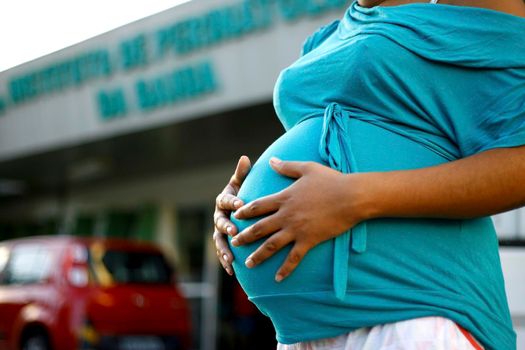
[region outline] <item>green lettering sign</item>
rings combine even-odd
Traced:
[[[10,98],[16,104],[26,102],[42,95],[53,93],[74,86],[80,85],[91,80],[111,75],[112,69],[108,50],[98,50],[45,67],[25,75],[16,76],[8,82]]]
[[[98,100],[99,112],[102,118],[106,120],[110,120],[119,117],[124,117],[127,113],[127,105],[123,89],[116,89],[111,91],[100,91],[98,95]]]
[[[210,62],[206,61],[198,64],[177,69],[170,73],[156,78],[146,80],[141,78],[136,84],[136,93],[139,106],[142,111],[151,111],[165,106],[171,104],[179,103],[184,101],[193,99],[212,92],[216,90],[218,86],[212,66]]]
[[[146,39],[145,35],[140,35],[132,39],[124,42],[120,46],[120,50],[122,62],[122,66],[125,70],[129,70],[135,68],[147,65],[148,61]]]

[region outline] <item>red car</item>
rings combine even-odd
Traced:
[[[191,335],[188,303],[176,287],[173,271],[158,248],[149,243],[97,238],[86,239],[64,236],[31,238],[0,242],[0,350],[161,350],[188,350]]]

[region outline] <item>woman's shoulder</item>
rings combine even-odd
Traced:
[[[318,46],[336,30],[341,20],[337,19],[328,24],[324,25],[320,27],[304,40],[302,49],[301,56],[306,54],[314,49]]]

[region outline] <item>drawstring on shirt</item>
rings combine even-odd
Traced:
[[[319,148],[320,155],[323,160],[328,163],[330,167],[343,173],[357,172],[357,165],[352,150],[348,124],[350,117],[347,111],[344,111],[338,103],[330,103],[324,111],[323,126]],[[366,222],[362,222],[335,238],[334,249],[333,284],[336,297],[343,301],[346,293],[348,279],[350,247],[355,253],[363,253],[366,249],[367,231]]]

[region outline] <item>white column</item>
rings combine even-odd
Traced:
[[[176,232],[175,209],[176,207],[174,203],[170,202],[163,202],[158,205],[157,224],[154,240],[162,249],[168,258],[177,266],[180,261],[176,247],[176,241],[175,236]]]
[[[68,235],[72,234],[75,228],[76,215],[77,213],[76,207],[72,201],[68,201],[65,203],[62,215],[62,219],[59,228],[59,234],[64,235]]]
[[[203,327],[201,335],[202,343],[202,350],[216,350],[218,317],[217,310],[218,306],[219,278],[218,259],[217,259],[215,246],[212,239],[213,226],[212,225],[212,221],[210,218],[209,224],[206,228],[206,232],[204,246],[205,251],[204,272],[204,281],[209,290],[209,294],[203,298],[202,313]],[[210,213],[209,218],[213,216],[213,212],[210,208]]]

